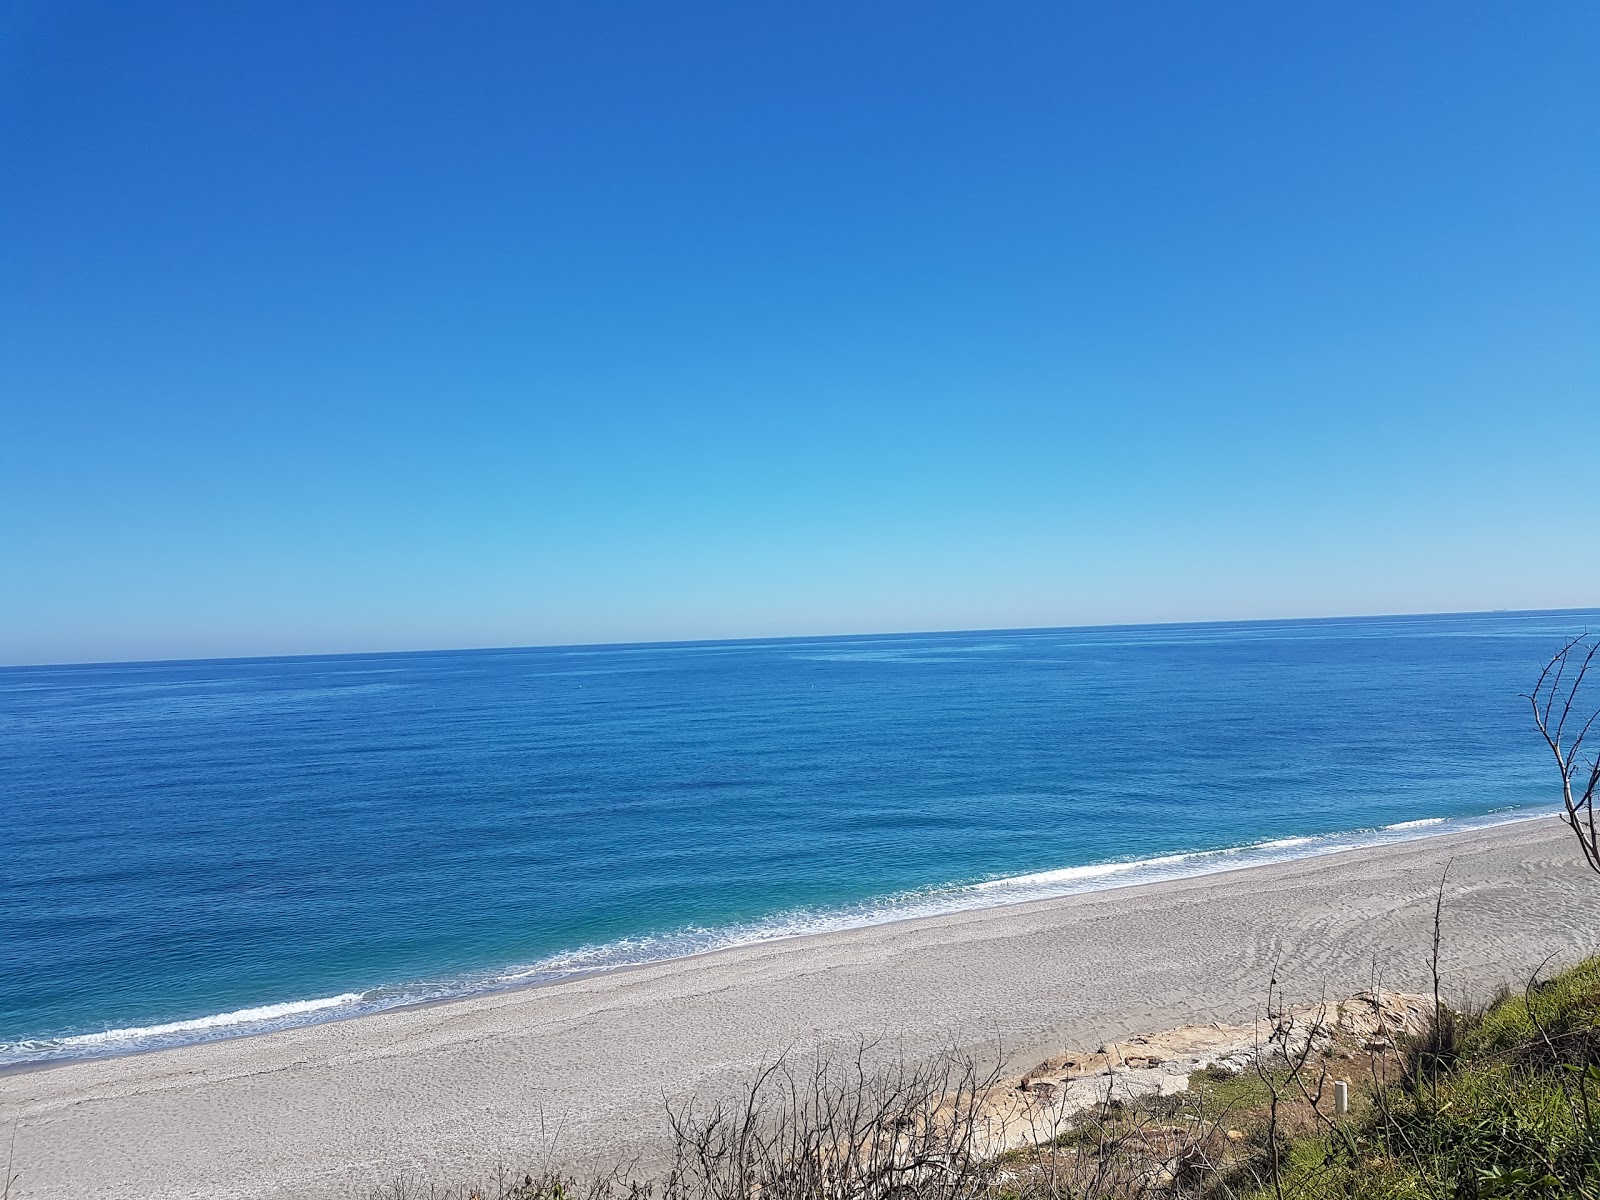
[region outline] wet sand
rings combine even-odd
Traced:
[[[1250,1021],[1275,967],[1290,996],[1345,995],[1371,985],[1426,991],[1434,894],[1447,861],[1443,970],[1447,992],[1458,997],[1520,982],[1545,959],[1561,963],[1600,949],[1600,879],[1585,871],[1565,827],[1545,819],[1185,879],[745,947],[556,984],[253,1037],[0,1075],[0,1123],[17,1129],[12,1197],[358,1197],[397,1177],[452,1186],[506,1164],[614,1162],[662,1145],[664,1099],[725,1094],[775,1051],[872,1037],[915,1056],[954,1046],[1004,1050],[1014,1064],[1186,1023]]]

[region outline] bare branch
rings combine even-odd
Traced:
[[[1555,759],[1561,777],[1563,818],[1573,831],[1588,867],[1600,874],[1600,833],[1593,810],[1596,792],[1600,785],[1600,757],[1583,764],[1579,754],[1600,717],[1600,705],[1585,688],[1600,651],[1600,638],[1586,632],[1568,640],[1544,666],[1528,699],[1535,725]],[[1585,769],[1589,778],[1575,795],[1574,782]],[[1567,740],[1569,723],[1582,721],[1575,736]]]

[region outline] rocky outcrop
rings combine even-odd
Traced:
[[[1256,1062],[1300,1054],[1310,1040],[1312,1053],[1359,1055],[1387,1052],[1405,1035],[1422,1032],[1433,1010],[1433,999],[1414,994],[1375,990],[1347,998],[1273,1011],[1251,1025],[1190,1025],[1101,1045],[1095,1050],[1050,1057],[993,1094],[989,1116],[990,1145],[996,1151],[1052,1140],[1079,1115],[1096,1106],[1188,1091],[1193,1074],[1211,1069],[1235,1072],[1251,1068]]]

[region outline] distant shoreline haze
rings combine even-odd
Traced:
[[[1600,625],[1600,609],[1581,605],[1560,607],[1471,609],[1406,612],[1379,611],[1364,613],[1130,621],[1099,621],[1071,624],[882,630],[851,630],[840,632],[755,634],[734,636],[612,640],[531,642],[455,646],[425,645],[371,649],[321,649],[263,653],[234,653],[47,661],[24,659],[0,663],[0,672],[9,668],[162,665],[266,661],[273,659],[326,659],[470,653],[757,644],[913,636],[1060,633],[1171,628],[1238,627],[1480,616],[1588,616],[1592,625]]]

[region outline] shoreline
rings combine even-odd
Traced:
[[[1223,875],[1264,866],[1308,860],[1549,819],[1561,811],[1550,807],[1491,811],[1477,816],[1420,818],[1377,827],[1274,839],[1240,846],[1175,852],[1141,859],[1120,859],[964,883],[937,885],[920,892],[895,894],[803,914],[811,923],[767,933],[762,927],[791,913],[721,927],[728,939],[651,958],[541,971],[541,964],[608,950],[619,942],[558,952],[529,966],[504,969],[500,980],[446,994],[378,1003],[340,1014],[337,1009],[359,1005],[365,997],[393,984],[343,996],[274,1002],[188,1020],[53,1039],[67,1042],[127,1033],[124,1046],[111,1042],[99,1051],[52,1053],[0,1062],[0,1077],[80,1063],[151,1054],[188,1047],[264,1036],[391,1013],[449,1005],[482,997],[554,986],[672,962],[689,962],[748,947],[772,945],[960,914],[1017,909],[1075,896]],[[287,1016],[224,1023],[223,1019],[258,1010],[321,1005]],[[1005,894],[1051,878],[1032,893],[1009,898]],[[977,893],[998,895],[987,903],[961,900]],[[203,1029],[229,1029],[237,1025],[239,1031],[202,1034]],[[1216,865],[1186,868],[1179,864],[1209,861]],[[194,1037],[185,1037],[183,1026],[193,1026]],[[756,931],[741,941],[739,930]],[[851,912],[867,914],[852,922]]]
[[[1296,998],[1353,993],[1378,980],[1385,988],[1424,990],[1434,897],[1448,861],[1444,932],[1446,989],[1454,996],[1518,982],[1550,954],[1553,965],[1600,949],[1600,931],[1563,917],[1592,907],[1600,891],[1558,822],[1533,819],[1265,865],[731,948],[464,999],[145,1053],[69,1061],[0,1076],[0,1122],[18,1125],[16,1197],[354,1197],[399,1175],[447,1186],[492,1172],[496,1164],[533,1165],[550,1153],[573,1166],[647,1156],[661,1145],[664,1099],[728,1095],[764,1057],[876,1038],[886,1050],[920,1058],[953,1046],[996,1051],[1023,1067],[1057,1052],[1178,1025],[1251,1021],[1273,976]]]

